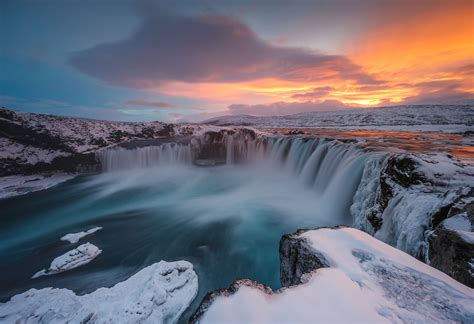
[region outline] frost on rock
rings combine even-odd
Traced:
[[[102,229],[102,227],[95,227],[93,228],[88,230],[75,233],[71,233],[67,234],[60,238],[60,240],[69,242],[72,244],[76,243],[82,238],[86,236],[94,233]]]
[[[44,269],[34,274],[31,278],[36,278],[45,275],[51,275],[59,273],[73,269],[86,264],[90,262],[98,256],[102,252],[99,248],[94,245],[90,243],[85,243],[70,251],[54,259],[48,269]]]
[[[427,239],[431,231],[443,220],[452,216],[452,212],[469,203],[469,199],[473,196],[474,171],[473,167],[447,155],[407,154],[393,154],[387,158],[370,161],[366,166],[359,188],[354,196],[354,200],[351,210],[355,226],[396,247],[422,260],[426,260],[428,246]]]
[[[0,305],[0,321],[7,323],[136,323],[174,323],[191,303],[197,294],[198,286],[198,279],[191,264],[185,261],[169,262],[160,261],[143,269],[125,281],[121,282],[110,288],[101,288],[89,294],[78,296],[73,291],[66,289],[45,288],[40,290],[32,289],[13,297],[6,303]]]
[[[417,322],[421,323],[434,322],[472,323],[474,319],[474,297],[473,290],[459,283],[445,274],[386,244],[361,231],[350,228],[323,228],[284,236],[282,241],[289,240],[294,242],[293,247],[302,246],[306,250],[304,260],[299,260],[301,253],[297,248],[289,254],[280,255],[282,268],[290,263],[304,265],[308,257],[308,248],[312,249],[322,268],[305,274],[296,274],[302,278],[290,278],[289,282],[302,281],[299,285],[286,287],[277,291],[248,280],[239,280],[229,288],[209,294],[191,319],[193,322],[208,323],[303,323],[326,322],[374,322],[378,323],[409,322]],[[312,262],[309,269],[317,263]],[[305,244],[296,244],[302,240]]]

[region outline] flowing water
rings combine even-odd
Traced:
[[[119,149],[101,152],[99,156],[105,172],[94,175],[82,176],[47,190],[0,201],[1,218],[0,235],[0,300],[5,301],[13,295],[34,287],[65,287],[81,294],[122,281],[146,266],[159,261],[187,260],[193,263],[199,278],[199,295],[183,319],[190,315],[208,291],[227,286],[239,278],[251,278],[275,288],[280,288],[278,245],[282,235],[299,229],[353,223],[349,209],[367,161],[374,158],[377,153],[368,153],[352,145],[334,141],[295,139],[275,139],[269,142],[228,143],[227,165],[208,167],[197,167],[192,164],[192,154],[190,146],[167,144],[157,147],[144,147],[131,150]],[[95,226],[102,226],[103,230],[82,239],[80,243],[91,242],[104,251],[89,264],[61,274],[30,279],[34,273],[48,266],[52,259],[77,246],[58,240],[64,234],[88,229]],[[244,156],[244,163],[233,163]]]

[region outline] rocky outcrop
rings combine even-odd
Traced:
[[[384,161],[367,165],[358,192],[355,196],[352,211],[358,227],[380,239],[445,272],[457,280],[466,284],[473,285],[469,273],[474,254],[464,239],[460,240],[459,235],[440,225],[446,220],[460,213],[472,214],[474,195],[472,184],[474,180],[474,168],[447,155],[401,154],[392,154]],[[472,234],[472,228],[465,230]]]
[[[284,322],[454,322],[468,323],[474,321],[474,299],[471,289],[457,282],[441,272],[390,246],[356,229],[341,227],[303,231],[283,236],[281,244],[281,268],[291,268],[297,264],[301,272],[307,269],[311,271],[303,274],[296,271],[282,271],[285,277],[282,281],[303,283],[274,291],[251,280],[238,280],[231,287],[208,294],[190,320],[190,323],[203,323],[260,322],[265,323]],[[315,263],[307,264],[312,252],[314,261],[325,266],[320,268]]]
[[[12,297],[10,301],[0,305],[0,321],[7,323],[175,323],[195,298],[198,290],[198,279],[191,264],[185,261],[169,262],[160,261],[141,270],[125,281],[121,282],[110,288],[101,288],[89,294],[79,296],[70,290],[66,289],[45,288],[39,290],[31,289],[24,293]]]
[[[474,194],[473,196],[474,189],[472,189],[466,194],[461,196],[453,202],[441,208],[438,213],[433,216],[433,229],[428,236],[428,260],[430,265],[446,273],[457,280],[474,289]]]
[[[323,267],[328,267],[329,263],[322,254],[320,254],[311,247],[306,240],[299,237],[299,236],[307,230],[300,230],[293,234],[287,234],[282,237],[280,241],[279,251],[280,259],[280,279],[282,287],[287,287],[300,284],[303,282],[303,275],[311,272]]]
[[[203,135],[194,137],[191,139],[191,143],[193,150],[194,159],[198,165],[203,164],[209,165],[220,164],[224,164],[226,161],[226,146],[227,136],[232,135],[236,132],[232,130],[225,130],[213,131],[211,130],[204,133]],[[208,163],[204,163],[205,160]]]

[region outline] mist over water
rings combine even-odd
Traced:
[[[199,278],[199,294],[193,305],[183,318],[187,318],[208,291],[227,286],[239,278],[250,278],[275,288],[280,288],[278,247],[281,236],[299,229],[352,223],[349,209],[366,161],[369,155],[348,145],[319,141],[286,141],[275,141],[268,152],[258,152],[258,145],[253,145],[248,163],[234,164],[203,168],[189,164],[189,151],[183,146],[170,146],[165,153],[169,159],[165,164],[156,148],[141,148],[136,150],[109,152],[109,172],[80,177],[51,189],[0,202],[2,213],[0,232],[0,296],[3,302],[13,295],[34,287],[65,287],[82,294],[126,279],[143,267],[159,261],[187,260],[193,263]],[[61,274],[30,279],[35,272],[48,266],[52,259],[76,246],[58,240],[64,234],[88,229],[94,226],[101,226],[105,229],[83,239],[80,243],[91,242],[103,250],[102,254],[89,264]]]

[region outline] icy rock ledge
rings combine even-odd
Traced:
[[[384,243],[363,232],[350,228],[338,227],[296,232],[291,235],[285,235],[280,242],[281,272],[282,285],[290,285],[277,291],[250,280],[238,280],[229,288],[216,291],[207,295],[191,319],[192,323],[293,323],[334,322],[374,322],[379,323],[392,322],[457,322],[472,323],[474,319],[474,291],[451,278],[447,275]]]
[[[110,288],[101,288],[89,294],[78,296],[73,291],[66,289],[45,288],[40,290],[32,289],[15,296],[8,302],[0,305],[0,322],[11,323],[122,323],[174,323],[195,298],[198,288],[198,279],[191,264],[185,261],[169,262],[160,261],[143,269],[125,281],[121,282]]]
[[[54,259],[48,269],[44,269],[36,273],[32,277],[32,279],[45,275],[51,275],[67,271],[86,264],[90,262],[98,256],[101,252],[103,251],[96,246],[88,242],[88,243],[83,244],[72,250]]]
[[[86,236],[94,233],[104,228],[100,227],[95,227],[85,231],[83,231],[75,233],[71,233],[67,234],[60,238],[60,240],[65,241],[67,241],[72,244],[76,243],[82,238]]]

